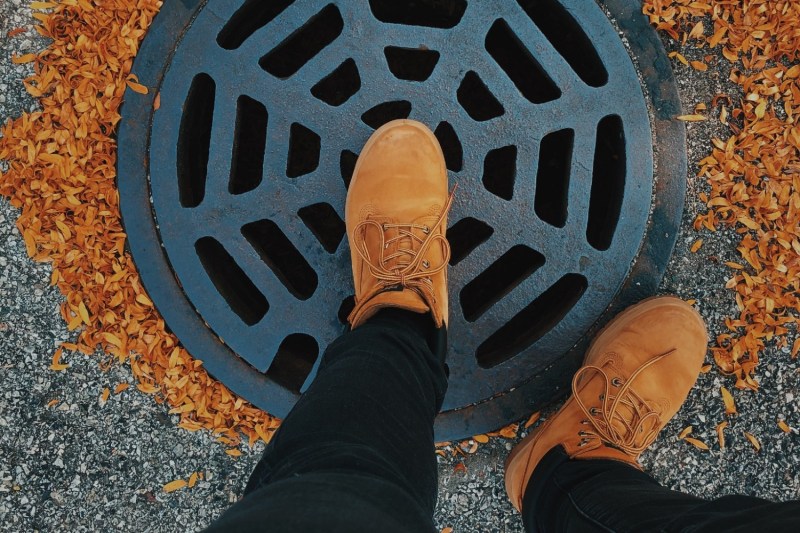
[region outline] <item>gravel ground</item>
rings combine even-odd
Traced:
[[[133,382],[127,367],[110,366],[103,372],[104,356],[64,355],[71,368],[58,374],[47,369],[57,343],[73,338],[57,314],[62,295],[48,285],[50,266],[30,262],[14,222],[18,212],[0,198],[0,531],[49,531],[54,530],[183,531],[200,529],[236,500],[263,447],[242,448],[242,457],[232,458],[207,432],[190,433],[177,428],[166,407],[132,387],[102,403],[102,389]],[[732,384],[714,370],[700,377],[686,404],[642,461],[658,480],[672,488],[707,497],[736,493],[752,494],[776,500],[800,497],[800,473],[792,465],[799,452],[797,431],[784,435],[775,423],[779,417],[800,428],[800,370],[785,350],[768,349],[763,355],[759,376],[763,389],[757,394],[733,390],[740,413],[726,430],[727,448],[721,451],[716,442],[715,425],[724,418],[719,386]],[[467,458],[440,461],[440,497],[436,523],[460,531],[521,532],[521,521],[506,500],[502,484],[502,461],[514,442],[496,439]],[[723,288],[730,273],[722,262],[735,259],[736,236],[731,232],[697,235],[690,224],[701,207],[695,194],[706,186],[690,169],[683,229],[660,291],[695,299],[713,334],[720,332],[723,318],[736,311],[731,293]],[[30,65],[12,65],[9,56],[34,51],[46,45],[32,30],[10,39],[5,36],[11,29],[31,26],[30,13],[21,0],[0,0],[0,121],[36,107],[19,82],[30,70]],[[720,92],[736,93],[724,64],[700,74],[677,63],[676,70],[686,110]],[[690,161],[697,161],[708,152],[710,137],[727,135],[716,122],[689,125]],[[194,487],[167,494],[160,489],[165,483],[194,473],[202,472],[205,478]],[[711,445],[711,451],[705,453],[675,438],[686,425],[693,425],[693,435]],[[764,447],[757,454],[742,432],[754,434]],[[701,236],[706,242],[697,254],[689,253],[688,247]],[[691,60],[692,50],[682,52]]]

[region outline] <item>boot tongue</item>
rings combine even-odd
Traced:
[[[587,408],[593,408],[597,410],[596,415],[592,417],[593,421],[605,418],[617,435],[629,443],[632,437],[635,444],[640,444],[647,434],[649,423],[644,428],[641,434],[631,435],[632,432],[637,430],[637,426],[641,418],[653,409],[647,405],[637,405],[639,411],[632,405],[639,402],[629,388],[614,406],[617,394],[622,388],[612,385],[613,376],[619,375],[612,362],[609,362],[600,367],[609,374],[607,378],[598,372],[584,376],[579,383],[580,390],[577,391]],[[609,396],[603,400],[603,395]]]

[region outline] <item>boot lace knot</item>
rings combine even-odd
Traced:
[[[442,227],[443,222],[451,207],[455,191],[455,187],[450,195],[437,220],[432,226],[413,223],[388,223],[370,219],[360,222],[354,229],[354,245],[357,252],[369,268],[370,274],[379,281],[378,285],[362,298],[366,301],[383,291],[408,289],[417,293],[432,306],[436,302],[435,293],[431,277],[445,269],[450,258],[450,248]],[[367,244],[367,232],[369,228],[376,228],[381,238],[378,257],[372,255]],[[432,246],[442,246],[441,261],[431,264],[425,257]],[[389,237],[390,232],[395,234]]]
[[[582,422],[588,426],[587,430],[580,431],[581,440],[579,446],[586,445],[592,438],[598,438],[603,442],[630,455],[638,455],[648,447],[656,438],[660,430],[661,424],[660,414],[644,399],[635,391],[632,385],[636,378],[646,369],[676,351],[670,350],[653,358],[633,372],[627,380],[611,375],[603,368],[591,365],[584,366],[575,375],[572,382],[572,390],[577,404],[587,418]],[[583,378],[599,374],[604,382],[604,392],[599,396],[600,406],[587,406],[578,390],[578,386]]]

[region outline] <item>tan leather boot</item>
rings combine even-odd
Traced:
[[[575,375],[571,385],[573,393],[561,409],[515,447],[505,463],[505,486],[512,504],[519,510],[531,475],[544,455],[555,446],[561,446],[571,459],[616,459],[641,469],[638,462],[639,454],[654,441],[660,431],[680,408],[696,380],[707,349],[707,333],[702,317],[689,305],[676,297],[656,297],[632,306],[613,319],[596,337],[588,349],[583,365]]]
[[[424,124],[410,120],[394,120],[377,129],[362,149],[351,180],[346,201],[346,224],[351,253],[355,290],[355,307],[348,318],[353,329],[360,325],[382,308],[393,307],[420,313],[430,313],[437,327],[446,326],[448,318],[447,267],[451,251],[446,239],[447,217],[453,196],[448,194],[448,180],[443,153],[437,139]]]

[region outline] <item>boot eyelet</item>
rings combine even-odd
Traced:
[[[427,269],[428,268],[430,267],[430,263],[426,260],[423,260],[422,263],[423,268]]]
[[[422,231],[426,234],[430,233],[430,229],[427,225],[423,227]]]
[[[387,223],[386,225],[385,223],[381,225],[383,231],[387,231],[388,230]]]
[[[600,394],[599,397],[599,398],[602,402],[605,398],[605,394]]]
[[[599,410],[597,408],[593,407],[589,409],[589,411],[591,415],[595,416],[599,414]]]
[[[622,379],[621,381],[618,377],[614,377],[611,382],[613,386],[619,387],[623,384]]]

